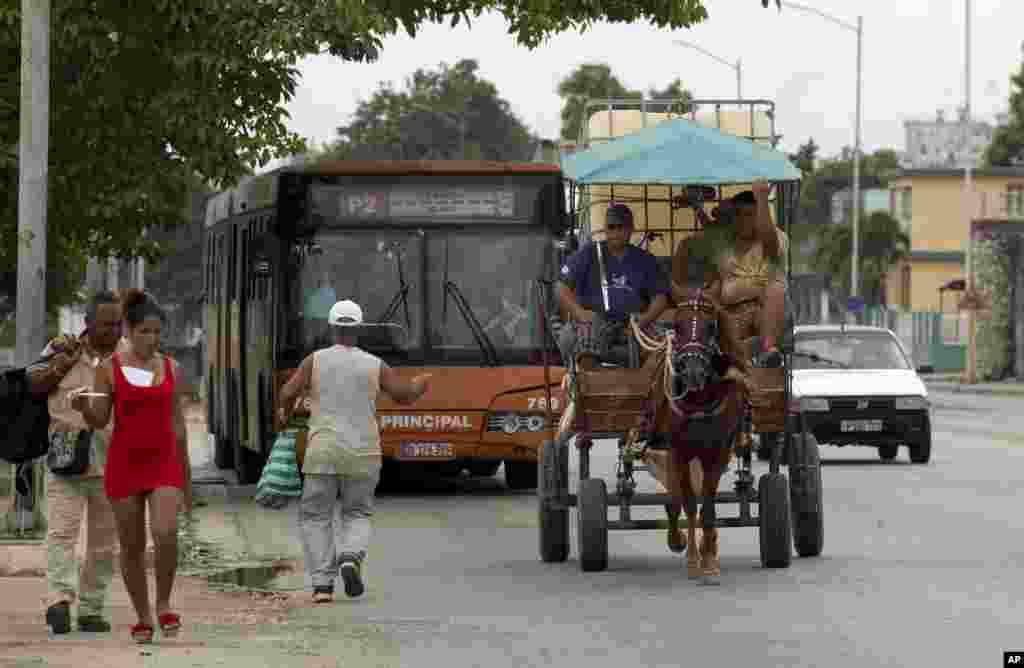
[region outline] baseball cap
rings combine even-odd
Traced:
[[[633,217],[632,212],[626,204],[616,202],[609,205],[606,215],[607,224],[613,225],[620,224],[633,227]]]
[[[336,326],[340,327],[362,325],[363,321],[363,312],[360,306],[353,301],[349,300],[337,301],[330,310],[328,317],[328,324],[331,326]]]

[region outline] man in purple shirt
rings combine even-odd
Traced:
[[[606,312],[601,285],[601,271],[594,242],[588,242],[569,258],[562,268],[558,294],[561,305],[573,321],[563,328],[559,338],[559,345],[567,363],[574,355],[584,352],[591,353],[591,357],[581,359],[581,366],[593,368],[593,355],[600,357],[606,356],[611,340],[627,326],[629,317],[635,315],[641,327],[649,331],[652,324],[669,305],[670,286],[654,255],[629,243],[634,228],[632,212],[624,203],[612,203],[608,208],[606,220],[606,242],[603,260],[607,276],[609,307]]]

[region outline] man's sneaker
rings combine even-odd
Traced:
[[[83,632],[102,633],[111,632],[111,627],[110,623],[101,617],[96,615],[88,615],[86,616],[80,616],[78,620],[78,629]]]
[[[46,615],[46,622],[53,634],[65,634],[69,632],[71,624],[70,606],[68,602],[61,602],[47,608]]]
[[[314,603],[328,603],[333,601],[334,592],[332,586],[315,586],[313,598]]]
[[[350,597],[357,597],[363,595],[365,588],[361,576],[361,564],[357,561],[348,560],[342,563],[340,567],[340,574],[344,582],[346,594]]]

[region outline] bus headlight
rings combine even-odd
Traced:
[[[895,399],[894,404],[895,410],[903,411],[920,410],[927,410],[929,407],[929,401],[924,397],[900,397]]]
[[[487,432],[503,432],[507,434],[512,434],[526,432],[541,432],[548,424],[546,416],[539,414],[504,412],[499,412],[489,415],[487,425]]]
[[[515,414],[507,414],[502,421],[502,428],[505,433],[512,434],[518,432],[520,428],[520,423],[519,416]]]

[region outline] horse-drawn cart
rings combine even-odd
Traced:
[[[798,426],[798,418],[790,413],[792,320],[788,317],[779,356],[767,367],[757,352],[758,338],[741,341],[749,356],[741,365],[749,382],[739,394],[739,429],[721,434],[711,412],[679,419],[688,391],[679,384],[685,357],[699,358],[698,324],[721,323],[710,328],[724,342],[722,309],[700,289],[687,290],[674,283],[674,310],[658,335],[648,335],[633,323],[615,351],[590,369],[569,360],[564,388],[568,405],[559,429],[541,452],[538,492],[541,558],[546,562],[565,562],[570,552],[570,509],[575,507],[579,561],[585,572],[607,568],[609,530],[668,529],[670,548],[695,554],[694,521],[679,521],[680,498],[688,495],[687,516],[693,518],[696,497],[704,502],[705,544],[714,533],[713,545],[700,548],[715,553],[704,566],[704,575],[717,576],[717,527],[759,526],[761,564],[766,567],[789,567],[794,546],[800,556],[819,556],[823,540],[822,488],[817,443]],[[599,239],[608,201],[625,202],[634,212],[640,244],[661,258],[672,258],[680,241],[703,234],[708,207],[759,182],[772,184],[774,223],[788,232],[799,194],[800,174],[775,147],[774,104],[766,101],[604,101],[588,104],[585,133],[604,123],[607,142],[584,141],[587,147],[562,159],[568,184],[573,234],[569,241]],[[691,441],[721,437],[727,442],[726,466],[735,454],[737,480],[731,492],[717,492],[718,474],[702,492],[693,488],[693,464],[673,459],[674,433],[667,445],[653,438],[658,405],[670,406],[671,430],[688,430]],[[604,479],[591,477],[591,447],[604,438],[618,441],[616,473],[612,491]],[[758,434],[771,451],[768,469],[754,484],[749,434]],[[665,493],[638,493],[634,473],[645,470],[655,476]],[[669,519],[634,519],[633,507],[665,506]],[[578,488],[570,489],[569,450],[578,451]],[[717,517],[714,507],[729,504],[739,507],[735,517]],[[789,246],[785,246],[785,277],[790,275]],[[618,508],[618,519],[609,519],[609,507]],[[682,530],[689,532],[690,541],[682,541]],[[718,349],[719,339],[704,343]],[[696,436],[700,424],[706,436]]]

